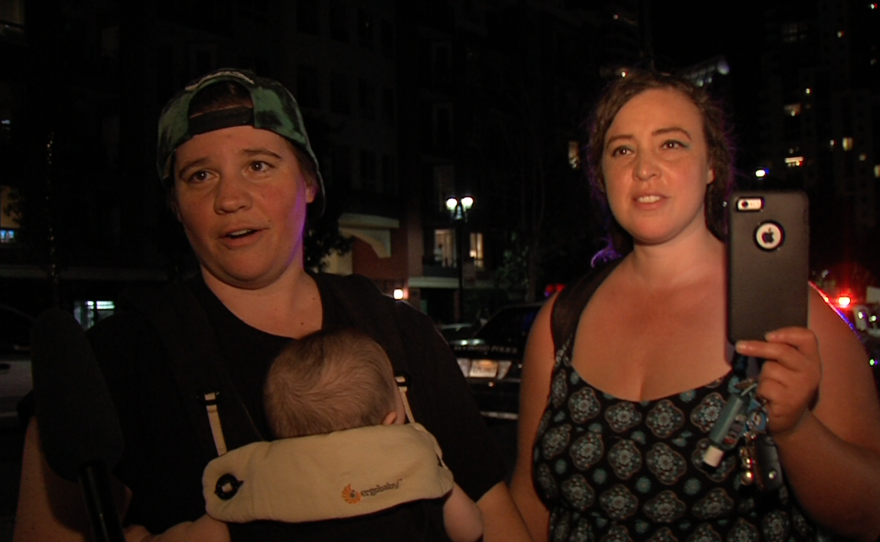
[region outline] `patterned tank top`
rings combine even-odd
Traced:
[[[738,449],[728,451],[716,469],[702,462],[710,431],[726,400],[740,379],[732,370],[726,376],[700,388],[656,400],[640,402],[621,400],[589,386],[571,365],[570,351],[572,336],[557,353],[548,403],[539,425],[533,454],[534,482],[539,496],[550,511],[550,541],[771,541],[832,540],[817,531],[801,512],[787,486],[773,492],[761,492],[756,486],[742,484]]]

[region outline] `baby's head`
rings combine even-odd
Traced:
[[[365,334],[352,330],[329,332],[321,331],[293,341],[277,356],[269,369],[264,387],[264,406],[271,430],[276,438],[287,438],[325,433],[366,426],[405,422],[405,414],[389,358],[381,346]]]

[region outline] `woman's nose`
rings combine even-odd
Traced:
[[[635,177],[640,180],[648,180],[658,174],[659,170],[656,158],[649,152],[639,152],[636,158],[634,173]]]
[[[215,211],[220,214],[232,213],[249,207],[252,202],[252,197],[249,190],[247,181],[239,176],[235,175],[228,175],[222,177],[218,183],[215,198]]]

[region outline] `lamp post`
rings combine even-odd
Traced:
[[[456,234],[458,278],[459,282],[458,287],[458,299],[456,319],[460,323],[463,319],[464,288],[463,279],[464,247],[463,232],[463,224],[466,223],[468,214],[474,203],[473,197],[469,196],[465,196],[460,198],[454,197],[447,198],[446,205],[456,229]]]

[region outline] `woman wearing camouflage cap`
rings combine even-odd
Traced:
[[[504,469],[451,353],[426,316],[406,305],[381,295],[367,279],[314,274],[304,269],[302,244],[307,210],[319,213],[323,207],[323,183],[295,99],[278,82],[232,69],[213,72],[188,86],[169,101],[160,118],[157,164],[172,210],[182,225],[200,264],[200,274],[184,284],[206,315],[220,355],[216,372],[232,382],[233,412],[240,405],[241,424],[222,417],[230,392],[219,393],[220,425],[190,418],[192,396],[180,392],[178,355],[143,312],[122,311],[91,329],[88,336],[104,372],[123,428],[126,450],[114,473],[126,491],[126,524],[139,524],[156,533],[205,514],[201,479],[203,468],[214,456],[269,434],[261,399],[261,387],[268,364],[286,342],[321,329],[360,328],[382,344],[398,367],[407,367],[409,399],[414,417],[436,437],[456,481],[483,510],[486,541],[529,540],[503,480]],[[42,456],[36,422],[30,424],[25,447],[21,493],[16,521],[15,540],[82,540],[89,531],[78,488],[52,473]],[[260,522],[231,527],[232,540],[310,539],[309,526],[283,526]],[[338,538],[358,539],[357,521],[340,521]],[[204,454],[202,426],[210,428],[216,449]]]

